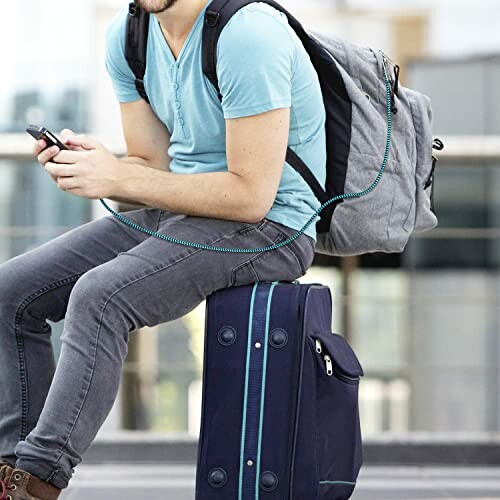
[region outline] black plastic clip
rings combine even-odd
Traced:
[[[208,26],[212,27],[216,26],[218,22],[220,17],[220,13],[219,12],[207,10],[205,14],[205,22]]]
[[[136,16],[138,12],[138,8],[135,2],[131,2],[130,4],[129,2],[129,15],[133,17],[135,17]]]
[[[433,142],[433,149],[440,151],[444,149],[444,144],[439,138],[435,138]]]

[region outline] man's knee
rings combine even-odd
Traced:
[[[28,279],[22,266],[18,264],[18,259],[12,259],[1,264],[0,265],[0,306],[3,311],[7,309],[18,308],[20,301],[24,300],[26,292],[26,280]]]
[[[72,276],[58,281],[50,280],[43,282],[30,269],[30,264],[22,254],[21,256],[0,264],[0,313],[4,319],[13,320],[20,322],[28,319],[34,331],[40,323],[44,323],[47,319],[56,322],[64,318],[69,294],[78,276]]]
[[[95,268],[82,275],[75,284],[69,298],[66,321],[77,321],[82,324],[89,326],[88,331],[95,330],[111,323],[113,333],[121,333],[126,337],[130,331],[134,329],[134,325],[131,324],[132,310],[121,292],[124,286],[121,282],[114,279],[103,268]]]
[[[112,292],[109,279],[96,269],[91,269],[78,278],[69,296],[68,309],[85,309],[89,311],[92,309],[99,309],[103,307],[110,296]]]

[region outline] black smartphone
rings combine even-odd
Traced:
[[[68,149],[54,134],[44,127],[33,125],[28,125],[25,131],[37,140],[42,139],[46,141],[47,145],[46,149],[52,146],[57,146],[61,150],[66,150]]]

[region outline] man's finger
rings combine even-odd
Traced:
[[[79,146],[85,149],[89,150],[93,150],[99,148],[100,144],[97,140],[89,136],[81,135],[74,135],[67,138],[67,144],[74,146]]]
[[[67,177],[75,175],[75,170],[74,165],[63,164],[50,162],[47,162],[45,165],[46,170],[53,176],[62,177]]]
[[[76,134],[70,129],[69,129],[66,128],[61,131],[60,136],[63,143],[66,143],[69,137],[75,136]]]
[[[44,165],[56,155],[57,155],[60,150],[57,146],[51,146],[51,147],[44,150],[39,154],[37,158],[39,162],[43,165]]]
[[[66,191],[67,190],[78,188],[78,183],[75,178],[71,177],[58,177],[57,180],[58,187],[62,190]]]
[[[46,148],[47,144],[44,139],[41,139],[36,141],[32,149],[32,151],[33,155],[37,157],[41,152],[42,150]]]
[[[87,155],[86,151],[61,150],[57,155],[52,158],[53,162],[57,163],[66,164],[74,164],[83,159],[83,155]]]

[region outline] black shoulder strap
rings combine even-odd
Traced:
[[[262,1],[285,14],[290,25],[294,30],[302,41],[310,38],[309,34],[306,32],[300,22],[290,13],[279,4],[273,0],[212,0],[205,11],[205,21],[203,29],[202,56],[202,65],[204,73],[217,90],[220,95],[216,70],[216,52],[218,39],[223,29],[235,13],[245,6],[249,4]]]
[[[147,46],[149,26],[150,14],[144,11],[137,6],[135,2],[129,3],[129,13],[127,23],[125,42],[125,56],[127,61],[135,76],[135,83],[137,90],[141,97],[149,103],[144,84],[144,77],[146,69]]]
[[[212,0],[205,11],[205,20],[203,28],[202,49],[202,64],[203,72],[216,89],[219,99],[222,101],[216,70],[217,42],[222,31],[233,15],[243,7],[260,0]],[[294,151],[288,146],[286,156],[286,161],[291,165],[293,169],[299,173],[322,204],[330,198],[321,186],[312,172]],[[263,1],[285,14],[291,27],[293,28],[302,41],[310,37],[296,18],[295,18],[279,4],[273,0],[265,0]]]

